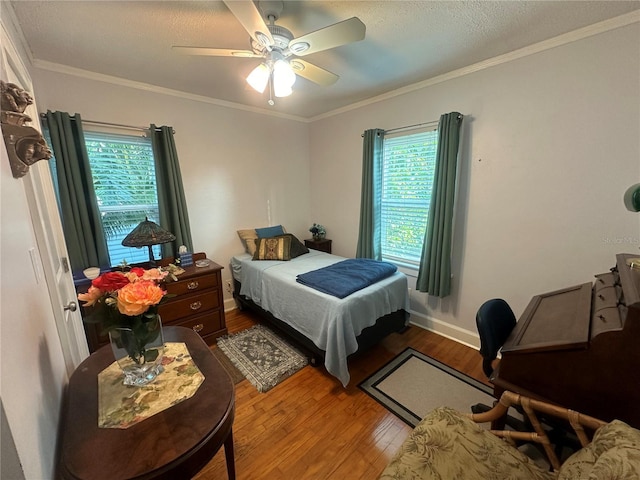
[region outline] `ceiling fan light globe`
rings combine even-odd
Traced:
[[[247,77],[246,80],[249,85],[255,90],[260,93],[263,93],[268,83],[270,75],[270,71],[268,67],[264,63],[260,63]]]
[[[292,94],[292,90],[291,86],[282,85],[278,85],[278,84],[274,82],[274,94],[275,96],[280,98],[282,97],[286,97]]]
[[[278,84],[290,87],[295,83],[296,77],[295,73],[288,62],[285,60],[277,60],[275,63],[273,68],[274,82],[277,86]]]

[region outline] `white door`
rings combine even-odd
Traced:
[[[28,201],[31,218],[38,245],[38,251],[31,251],[32,256],[39,255],[40,259],[33,258],[34,265],[41,263],[43,267],[43,278],[38,278],[38,282],[46,283],[55,317],[55,321],[69,376],[80,362],[89,355],[88,349],[72,275],[68,262],[68,256],[51,175],[47,161],[43,160],[31,166],[28,173],[18,181],[23,181]],[[40,124],[31,80],[3,24],[2,33],[2,76],[4,81],[17,84],[34,97],[34,102],[25,112],[33,121],[28,125],[40,131]]]

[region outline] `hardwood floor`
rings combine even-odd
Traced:
[[[236,473],[238,480],[300,480],[304,479],[367,480],[376,479],[412,429],[359,389],[357,385],[407,347],[411,347],[486,383],[481,367],[481,357],[476,350],[412,325],[404,334],[392,334],[379,345],[368,351],[356,355],[348,361],[352,380],[346,389],[322,367],[306,367],[268,392],[260,393],[245,379],[236,386],[236,412],[234,432]],[[241,331],[257,323],[257,318],[252,313],[235,310],[225,314],[229,333]],[[208,465],[194,479],[199,480],[228,478],[222,448]]]

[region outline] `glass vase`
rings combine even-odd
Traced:
[[[124,385],[143,386],[153,381],[163,371],[162,360],[164,349],[164,341],[162,331],[162,323],[159,315],[155,315],[150,318],[142,317],[134,317],[131,328],[120,327],[109,330],[109,336],[112,349],[115,358],[124,375]]]

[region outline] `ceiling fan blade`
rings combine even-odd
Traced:
[[[187,55],[210,56],[214,56],[254,58],[262,58],[262,56],[250,51],[246,50],[223,49],[202,47],[182,46],[172,46],[172,50],[180,54]]]
[[[335,74],[315,65],[300,59],[292,59],[290,62],[291,67],[296,74],[321,86],[329,86],[335,83],[339,77]]]
[[[252,0],[247,0],[241,1],[235,0],[223,0],[225,4],[251,36],[258,44],[263,45],[269,49],[274,44],[274,40],[260,12]]]
[[[349,19],[329,26],[294,39],[290,42],[289,48],[296,56],[304,56],[313,53],[329,49],[364,39],[366,30],[365,24],[356,17],[353,17]],[[309,48],[304,49],[308,44]]]

